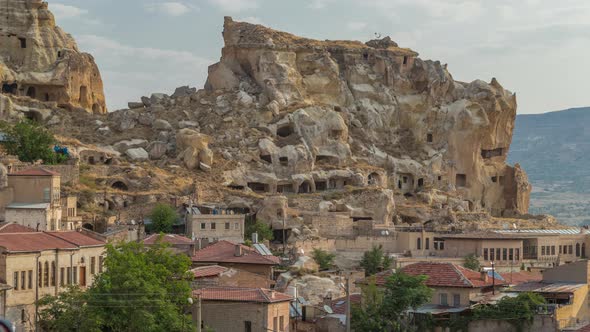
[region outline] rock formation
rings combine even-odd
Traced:
[[[91,55],[79,52],[74,39],[56,26],[53,15],[48,9],[48,3],[40,0],[0,0],[2,11],[0,18],[0,82],[2,86],[2,93],[32,98],[69,109],[80,108],[92,113],[107,113],[100,72]]]

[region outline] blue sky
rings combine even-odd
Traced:
[[[420,0],[123,0],[49,0],[49,5],[56,17],[57,24],[75,37],[81,50],[93,54],[101,70],[110,111],[126,107],[126,103],[154,92],[172,93],[177,86],[188,85],[201,88],[206,80],[207,66],[219,60],[223,43],[221,33],[224,16],[260,24],[306,37],[321,39],[352,39],[364,41],[374,38],[375,33],[389,35],[403,47],[409,47],[419,52],[422,59],[439,60],[447,65],[455,79],[468,82],[477,79],[488,81],[495,76],[505,88],[517,93],[520,113],[539,113],[573,107],[590,105],[590,1],[583,0]]]

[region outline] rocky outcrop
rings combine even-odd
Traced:
[[[79,51],[73,38],[55,25],[54,17],[48,8],[48,3],[40,0],[0,0],[1,15],[0,20],[0,82],[2,86],[2,93],[17,96],[27,97],[69,109],[79,108],[94,113],[107,113],[100,72],[92,56]]]

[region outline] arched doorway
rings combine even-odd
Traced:
[[[36,88],[34,87],[29,87],[27,90],[27,91],[26,95],[31,98],[36,98]]]
[[[110,186],[114,189],[116,189],[126,191],[128,190],[128,186],[122,181],[116,181]]]

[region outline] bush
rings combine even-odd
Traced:
[[[325,270],[330,268],[333,266],[334,258],[335,260],[335,255],[328,252],[324,250],[317,248],[313,250],[312,255],[313,258],[320,268],[320,270]]]
[[[156,233],[170,233],[174,224],[178,217],[176,210],[171,206],[167,204],[162,203],[158,203],[153,209],[150,216],[152,221],[152,231]]]
[[[392,259],[388,256],[384,254],[383,250],[382,245],[377,246],[373,246],[371,250],[364,253],[361,261],[360,265],[365,271],[365,276],[375,275],[376,273],[390,268],[392,263]]]
[[[41,159],[46,164],[57,164],[65,162],[68,158],[63,154],[58,154],[53,151],[53,147],[56,143],[56,140],[52,133],[32,121],[26,120],[13,125],[4,122],[0,123],[0,130],[6,135],[3,144],[8,154],[14,155],[18,156],[19,160],[26,162],[34,162]]]
[[[274,238],[272,229],[266,224],[258,220],[253,223],[246,225],[245,234],[245,240],[251,240],[253,233],[257,233],[259,241],[269,240],[270,242]]]

